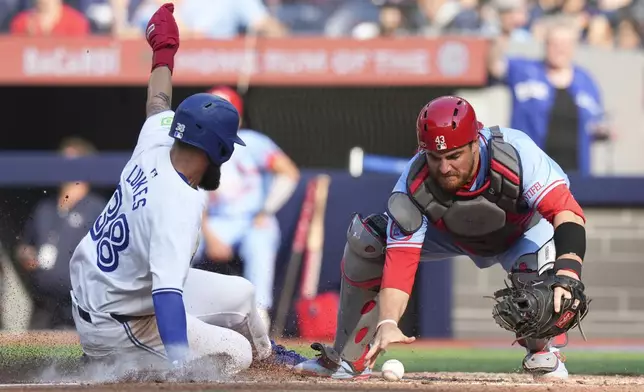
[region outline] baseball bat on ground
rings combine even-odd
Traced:
[[[320,274],[323,261],[323,255],[325,235],[325,217],[331,177],[325,174],[320,174],[317,178],[313,215],[309,232],[303,264],[303,269],[299,297],[296,302],[295,309],[297,316],[297,324],[300,337],[304,339],[317,340],[324,340],[333,339],[337,326],[337,317],[339,302],[338,293],[332,290],[319,294]]]
[[[328,194],[331,178],[328,174],[317,175],[317,181],[312,219],[308,236],[304,260],[302,279],[300,290],[300,298],[311,299],[317,295],[322,261],[324,238],[324,229],[325,217]]]
[[[307,237],[310,227],[314,204],[317,181],[315,178],[308,181],[305,195],[296,227],[290,258],[288,262],[286,274],[275,314],[275,318],[272,329],[272,337],[280,337],[283,335],[286,322],[293,300],[306,245]]]

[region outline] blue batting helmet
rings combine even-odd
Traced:
[[[210,160],[214,164],[220,165],[229,160],[234,150],[234,144],[245,146],[244,142],[237,134],[239,123],[239,115],[236,109],[231,103],[224,99],[208,93],[199,93],[188,97],[177,107],[169,134],[172,138],[196,147],[206,152]]]

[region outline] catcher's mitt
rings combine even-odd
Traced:
[[[539,339],[550,339],[578,326],[583,335],[580,323],[587,313],[589,301],[584,293],[585,288],[582,282],[566,276],[557,276],[550,271],[543,276],[529,282],[519,284],[494,292],[494,298],[497,302],[493,309],[493,318],[502,328],[516,333],[518,339],[530,338]],[[562,299],[560,313],[554,313],[554,290],[557,286],[571,291],[572,299]]]

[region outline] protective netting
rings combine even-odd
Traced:
[[[405,157],[413,154],[416,146],[415,121],[420,109],[431,99],[440,95],[453,93],[453,89],[439,88],[400,87],[392,88],[342,88],[336,87],[312,88],[274,88],[256,87],[249,90],[245,98],[248,123],[251,127],[267,134],[302,167],[347,168],[349,149],[359,146],[371,153]]]

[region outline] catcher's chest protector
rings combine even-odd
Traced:
[[[522,172],[519,155],[513,146],[503,141],[503,136],[499,127],[491,127],[492,137],[488,145],[489,171],[486,182],[479,191],[473,192],[473,196],[459,196],[445,193],[429,176],[425,156],[419,156],[413,163],[407,179],[407,191],[415,206],[434,224],[445,229],[459,243],[475,254],[482,256],[492,256],[502,253],[526,230],[535,225],[542,218],[536,211],[525,227],[519,223],[526,219],[508,219],[510,215],[519,215],[524,217],[532,213],[522,197]]]

